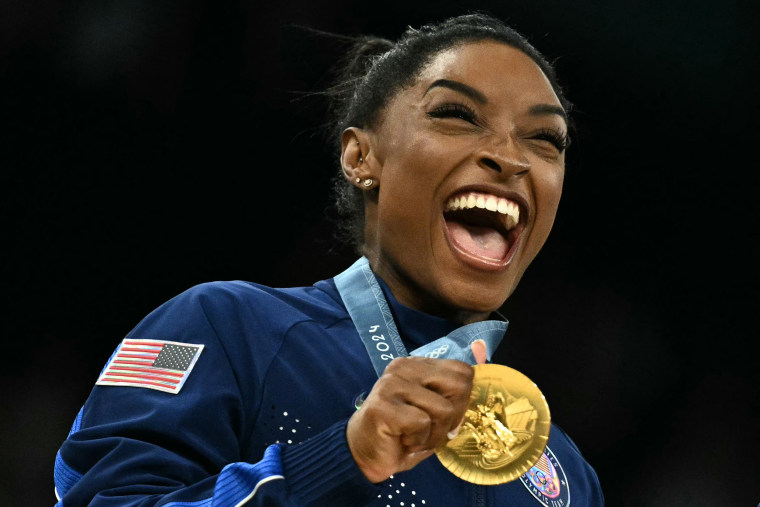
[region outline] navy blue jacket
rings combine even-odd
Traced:
[[[110,505],[231,506],[235,505],[428,506],[592,506],[604,505],[596,474],[562,430],[553,425],[543,463],[518,480],[499,486],[476,486],[454,477],[434,457],[378,485],[368,482],[354,462],[346,443],[345,428],[358,400],[369,392],[378,378],[332,279],[304,288],[275,289],[244,282],[221,282],[199,285],[170,300],[146,317],[126,338],[205,345],[180,391],[176,395],[148,388],[95,385],[55,460],[55,488],[61,506]],[[446,334],[458,325],[402,306],[385,290],[408,351]]]

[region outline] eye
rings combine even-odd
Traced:
[[[434,109],[428,113],[428,116],[435,118],[454,118],[463,120],[473,124],[477,124],[477,117],[475,111],[471,108],[463,104],[455,103],[446,103]]]
[[[530,138],[550,142],[560,154],[565,151],[570,144],[570,139],[564,131],[550,128],[546,128],[539,131]]]

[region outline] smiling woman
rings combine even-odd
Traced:
[[[56,489],[64,505],[381,505],[570,505],[594,506],[604,504],[596,475],[567,436],[557,426],[519,480],[485,487],[453,476],[431,454],[454,438],[473,454],[503,463],[520,459],[509,453],[533,431],[538,413],[526,398],[489,384],[482,393],[473,384],[473,365],[488,361],[507,327],[495,312],[505,302],[544,243],[552,227],[562,188],[569,108],[545,59],[518,34],[493,18],[475,14],[409,31],[396,43],[375,39],[359,39],[331,95],[336,99],[335,137],[341,142],[339,199],[351,219],[353,237],[362,258],[341,275],[306,288],[275,289],[245,282],[211,283],[189,289],[151,313],[122,342],[96,383],[56,461]],[[480,394],[487,400],[473,411],[467,405]]]
[[[562,187],[567,126],[563,108],[548,79],[530,56],[504,43],[486,40],[462,44],[440,52],[422,69],[415,83],[393,96],[375,125],[361,129],[352,127],[343,132],[343,168],[349,180],[372,178],[376,185],[365,200],[364,251],[374,269],[401,303],[436,315],[458,318],[465,322],[482,320],[503,304],[546,239],[554,219]]]

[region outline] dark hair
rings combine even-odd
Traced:
[[[546,76],[565,110],[569,112],[571,107],[557,82],[553,66],[520,34],[499,20],[488,15],[478,13],[454,17],[437,24],[427,24],[418,29],[408,27],[396,43],[386,39],[370,36],[358,37],[338,65],[336,83],[326,93],[330,100],[330,111],[331,119],[329,133],[332,140],[337,141],[339,152],[342,132],[349,127],[369,128],[376,124],[382,111],[393,96],[403,88],[412,85],[422,69],[440,52],[465,43],[487,40],[502,42],[523,52],[535,62]],[[360,251],[363,243],[364,213],[364,203],[361,190],[348,182],[340,170],[334,181],[335,206],[344,219],[340,225],[344,236]]]

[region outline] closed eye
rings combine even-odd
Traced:
[[[473,124],[477,124],[477,117],[473,109],[463,104],[455,103],[446,103],[428,112],[428,116],[435,118],[458,118]]]
[[[541,130],[532,136],[533,139],[541,140],[550,142],[555,147],[560,154],[567,149],[571,142],[569,136],[563,131],[548,128]]]

